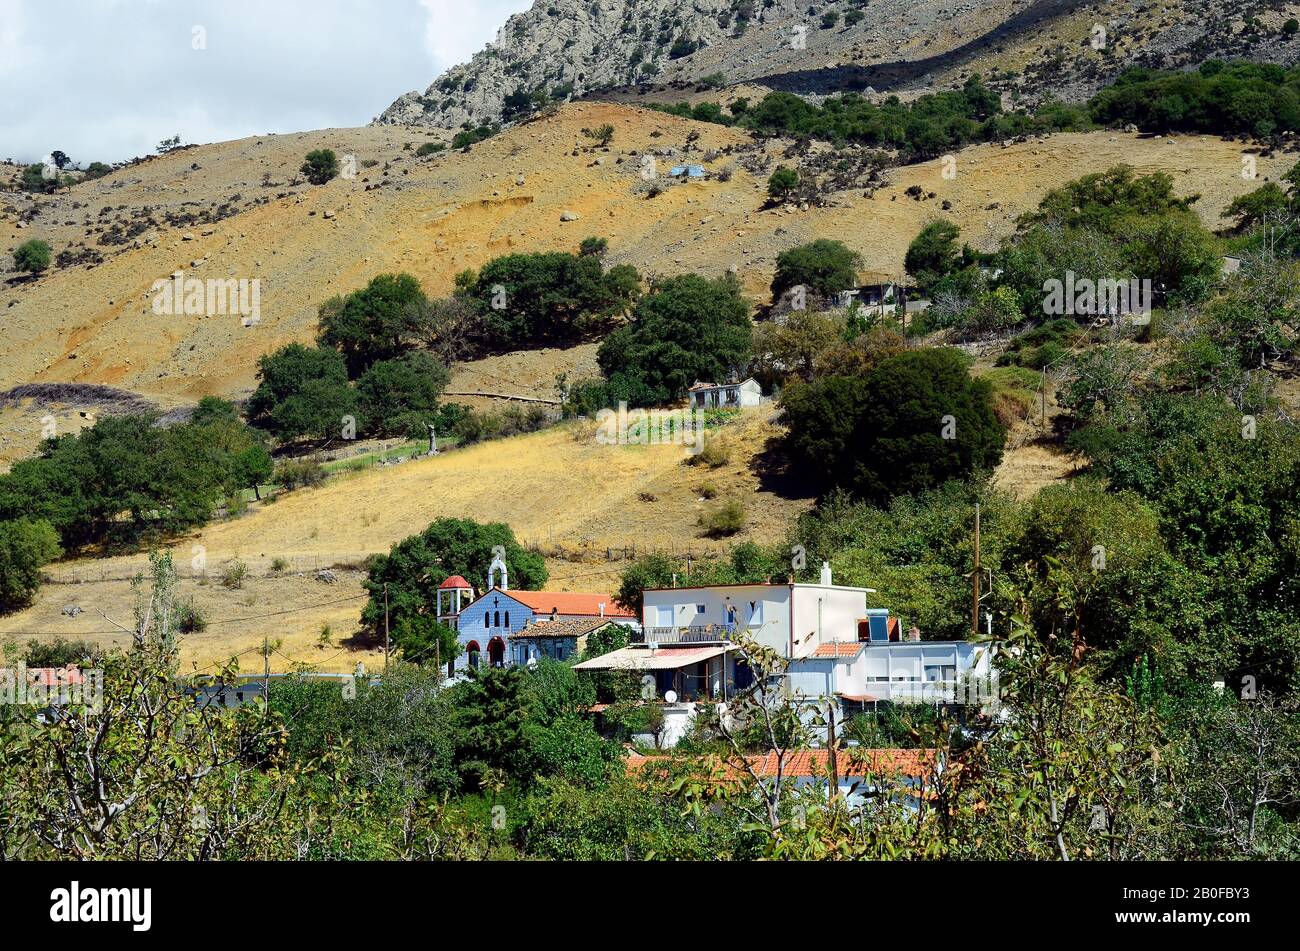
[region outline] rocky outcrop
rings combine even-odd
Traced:
[[[399,98],[374,122],[455,130],[520,119],[546,103],[603,92],[703,82],[706,86],[749,82],[811,96],[846,91],[901,91],[957,82],[972,68],[995,69],[1004,57],[1017,61],[1016,78],[1004,84],[1020,98],[1036,99],[1048,94],[1083,97],[1128,65],[1188,67],[1211,57],[1239,56],[1288,64],[1300,57],[1300,42],[1284,32],[1288,4],[1269,0],[1175,0],[1167,4],[1135,4],[1116,13],[1085,0],[687,0],[537,0],[529,11],[511,16],[491,43],[466,63],[451,68],[422,93],[415,90]]]

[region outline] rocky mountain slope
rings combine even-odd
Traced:
[[[852,90],[903,92],[955,83],[974,70],[1000,77],[1000,87],[1013,99],[1037,99],[1050,94],[1072,99],[1085,96],[1126,66],[1184,67],[1215,57],[1246,56],[1258,60],[1293,63],[1300,54],[1300,42],[1283,28],[1300,6],[1275,0],[1171,0],[1167,2],[1092,2],[1073,0],[693,0],[537,0],[530,10],[510,17],[493,42],[466,63],[450,69],[423,92],[408,92],[389,107],[375,123],[456,129],[518,118],[544,103],[635,86],[647,93],[687,83],[751,84],[813,95]]]

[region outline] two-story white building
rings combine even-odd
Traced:
[[[725,585],[644,590],[642,620],[647,643],[671,644],[728,640],[742,629],[750,640],[773,649],[788,659],[810,656],[820,642],[856,635],[860,622],[868,617],[866,588],[833,585],[829,567],[824,566],[820,583]]]
[[[992,664],[992,647],[968,642],[922,641],[915,628],[905,639],[898,619],[885,608],[867,608],[868,588],[834,585],[829,564],[823,564],[819,583],[745,584],[648,589],[643,592],[642,639],[627,647],[576,666],[580,670],[630,670],[642,673],[644,686],[674,714],[674,736],[683,735],[693,715],[694,703],[723,701],[752,684],[752,675],[734,644],[739,635],[775,651],[786,660],[785,685],[791,694],[836,703],[843,716],[884,703],[976,703],[986,699]]]

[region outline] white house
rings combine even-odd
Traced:
[[[991,646],[961,641],[911,641],[878,643],[867,641],[822,644],[808,657],[792,662],[787,673],[790,689],[808,696],[835,697],[847,713],[887,702],[963,703],[983,701],[991,673],[992,650]]]
[[[762,396],[761,386],[751,377],[743,381],[719,384],[697,382],[689,389],[690,409],[721,408],[736,408],[757,406],[761,404]]]
[[[885,703],[982,704],[990,698],[993,647],[965,642],[922,642],[917,630],[904,640],[898,620],[884,608],[867,608],[868,588],[834,585],[829,565],[824,562],[819,583],[751,584],[720,585],[644,590],[641,639],[627,647],[577,665],[578,670],[629,670],[643,673],[643,684],[672,721],[670,742],[686,733],[698,702],[721,702],[752,684],[752,674],[734,646],[738,634],[775,651],[788,660],[784,686],[793,694],[835,702],[843,716]]]
[[[750,639],[774,649],[788,659],[809,656],[819,644],[826,640],[857,638],[859,623],[868,620],[867,589],[832,584],[829,566],[824,566],[820,583],[729,585],[644,590],[642,620],[647,640],[663,644],[727,640],[742,628]]]

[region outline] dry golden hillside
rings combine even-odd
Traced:
[[[301,490],[175,542],[170,550],[183,577],[181,597],[192,597],[212,623],[207,632],[187,638],[184,659],[210,665],[261,642],[262,637],[284,640],[284,655],[319,664],[327,659],[316,646],[322,624],[329,624],[338,640],[353,634],[362,604],[359,565],[368,554],[382,551],[442,516],[509,522],[520,541],[546,552],[555,590],[609,590],[625,566],[617,559],[652,550],[701,557],[743,540],[775,541],[812,501],[784,498],[761,488],[750,462],[778,429],[770,420],[771,407],[760,407],[711,435],[732,448],[730,462],[717,469],[687,465],[682,447],[605,446],[595,441],[595,423],[579,422],[397,465],[342,475],[315,489]],[[146,555],[72,561],[50,566],[51,579],[30,609],[0,620],[0,637],[92,636],[114,642],[122,638],[91,633],[114,629],[108,620],[129,625],[133,604],[130,580],[145,567]],[[699,490],[708,483],[745,502],[748,524],[741,534],[727,541],[703,538],[696,522],[707,505]],[[247,564],[251,578],[237,591],[218,583],[223,566],[235,558]],[[349,669],[362,654],[349,650],[333,658],[329,669]],[[339,579],[334,585],[315,580],[320,568],[332,568]],[[192,560],[201,554],[209,580],[196,578]],[[71,603],[83,608],[76,618],[62,614]],[[287,568],[273,570],[275,560],[284,558]]]
[[[402,145],[429,140],[425,132],[378,127],[256,138],[186,149],[75,187],[69,193],[41,201],[43,211],[21,231],[13,214],[0,218],[0,248],[34,236],[48,239],[57,252],[84,238],[88,225],[102,216],[126,226],[146,207],[155,221],[228,205],[241,211],[212,224],[152,227],[121,247],[90,244],[108,256],[102,265],[60,268],[35,283],[9,282],[1,311],[6,345],[0,355],[0,382],[69,381],[110,384],[148,396],[242,395],[252,388],[257,356],[314,334],[316,308],[326,297],[358,288],[378,273],[403,269],[416,275],[431,293],[447,293],[457,272],[513,250],[571,249],[587,234],[608,237],[613,263],[630,262],[649,275],[736,268],[751,295],[763,300],[778,251],[816,237],[837,236],[864,253],[867,269],[899,274],[906,245],[925,222],[945,211],[979,247],[990,247],[1050,186],[1117,163],[1171,172],[1179,191],[1201,193],[1200,212],[1213,223],[1229,201],[1257,183],[1242,181],[1239,146],[1205,137],[1149,138],[1104,132],[1064,135],[1010,146],[984,145],[960,153],[955,180],[944,179],[940,161],[889,172],[891,184],[868,199],[858,192],[839,194],[834,208],[763,210],[765,174],[752,175],[726,154],[706,164],[715,171],[732,164],[733,178],[672,186],[654,200],[639,194],[638,157],[646,149],[685,151],[689,134],[698,133],[691,159],[749,141],[742,132],[621,105],[583,102],[503,133],[469,150],[420,159]],[[180,268],[201,277],[261,279],[261,324],[245,328],[238,317],[160,317],[153,314],[151,286]],[[307,151],[322,146],[378,164],[320,187],[288,185]],[[588,151],[581,130],[608,122],[617,129],[610,151]],[[1280,155],[1260,162],[1260,175],[1275,177],[1290,161]],[[903,194],[913,184],[936,197],[916,202]],[[780,143],[770,143],[764,169],[779,161]],[[562,223],[565,210],[581,217]]]

